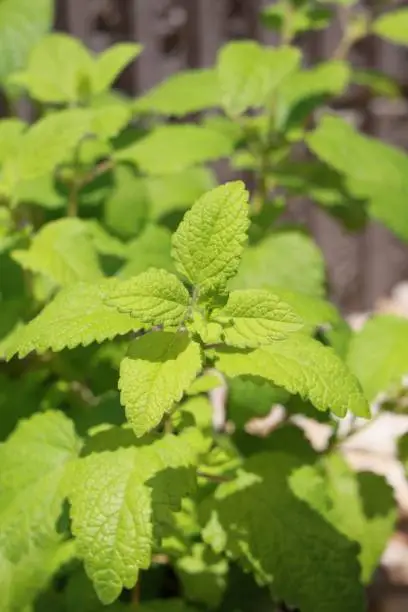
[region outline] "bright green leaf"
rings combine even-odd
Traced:
[[[13,252],[13,257],[25,269],[45,275],[58,285],[65,286],[78,281],[95,281],[102,277],[102,273],[100,269],[97,254],[90,239],[87,226],[77,219],[61,219],[44,226],[35,236],[30,247],[27,251],[17,250]]]
[[[150,326],[160,325],[169,326],[176,326],[182,323],[188,313],[190,298],[188,291],[176,276],[164,270],[151,268],[145,272],[128,280],[116,284],[108,294],[106,300],[107,305],[115,307],[120,312],[125,312]]]
[[[143,172],[153,175],[163,175],[177,173],[198,164],[229,156],[233,149],[233,142],[225,135],[200,125],[189,125],[166,125],[155,128],[152,132],[132,145],[116,152],[114,156],[117,161],[127,161],[133,163]]]
[[[357,380],[331,348],[326,347],[314,339],[302,334],[291,334],[285,340],[250,351],[240,351],[229,349],[217,349],[217,367],[225,374],[230,377],[249,375],[266,379],[276,385],[284,388],[292,394],[297,394],[309,400],[319,410],[330,410],[342,418],[349,410],[357,416],[369,418],[369,409]]]
[[[148,446],[125,448],[112,452],[94,453],[78,461],[73,489],[70,495],[72,526],[79,554],[84,560],[86,572],[93,582],[99,597],[104,604],[112,603],[120,594],[123,587],[132,588],[137,580],[139,569],[146,569],[150,566],[154,539],[154,527],[166,520],[166,513],[179,509],[181,498],[190,492],[195,484],[191,468],[197,460],[197,431],[187,431],[177,437],[168,435]]]
[[[128,245],[127,254],[128,260],[119,273],[119,277],[124,278],[129,278],[147,270],[150,267],[162,268],[170,271],[174,271],[174,265],[170,255],[171,249],[171,233],[164,227],[153,225],[148,225],[142,234]]]
[[[213,107],[219,106],[221,96],[216,73],[213,69],[196,69],[176,73],[135,101],[134,108],[135,112],[145,112],[173,116],[180,116],[201,111]]]
[[[279,297],[265,290],[237,290],[230,294],[226,305],[214,313],[213,318],[222,324],[224,338],[227,345],[239,347],[254,347],[264,344],[269,344],[275,340],[282,340],[290,333],[299,330],[302,326],[302,321],[289,305],[279,299]]]
[[[66,288],[59,292],[52,302],[44,308],[38,316],[18,331],[14,340],[8,351],[8,358],[15,354],[24,357],[32,351],[43,353],[49,349],[56,351],[81,345],[86,346],[94,342],[98,342],[139,329],[142,325],[128,314],[118,312],[115,308],[106,305],[106,295],[110,292],[117,281],[113,280],[108,280],[100,284],[79,283]]]
[[[139,56],[143,49],[142,45],[135,43],[120,43],[114,45],[97,56],[95,60],[92,75],[92,90],[94,95],[101,94],[110,88],[118,76],[125,68],[131,62]]]
[[[127,417],[137,436],[142,435],[158,425],[165,414],[169,412],[187,390],[201,369],[201,357],[199,345],[190,339],[187,332],[172,333],[168,332],[153,332],[143,336],[132,343],[128,355],[121,363],[119,387],[121,392],[121,401],[125,408]]]
[[[372,28],[374,33],[394,43],[404,45],[408,45],[408,8],[401,8],[384,14],[377,18],[374,22]]]
[[[241,114],[251,107],[261,107],[269,103],[272,93],[288,75],[295,70],[300,61],[300,53],[296,48],[285,47],[274,49],[269,49],[253,41],[234,41],[223,46],[219,54],[217,64],[223,106],[230,115],[237,115]]]
[[[182,222],[173,236],[172,243],[172,252],[178,271],[202,292],[218,288],[223,288],[228,280],[235,274],[246,242],[249,222],[248,217],[248,194],[242,182],[237,181],[228,183],[212,190],[201,197],[185,215]]]

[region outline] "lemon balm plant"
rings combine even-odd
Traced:
[[[370,404],[386,392],[385,409],[404,411],[402,379],[407,369],[408,324],[400,318],[376,317],[355,336],[327,299],[323,256],[304,230],[283,224],[281,216],[288,198],[300,195],[323,207],[350,229],[362,227],[369,216],[381,220],[403,238],[408,236],[404,222],[406,157],[401,151],[362,135],[326,109],[354,81],[373,91],[396,95],[396,85],[383,75],[353,70],[346,53],[355,40],[373,32],[404,43],[403,10],[371,20],[347,8],[349,19],[336,58],[306,70],[293,40],[299,31],[327,26],[333,14],[328,4],[289,2],[272,5],[262,15],[265,24],[282,32],[283,46],[271,49],[248,40],[224,45],[213,69],[182,72],[133,101],[111,90],[117,75],[143,51],[138,44],[120,44],[95,57],[74,38],[50,33],[34,45],[25,65],[13,66],[3,83],[13,100],[24,92],[37,104],[39,119],[31,126],[13,117],[0,121],[0,439],[0,598],[5,612],[95,610],[279,610],[283,603],[306,612],[364,611],[364,593],[394,527],[396,510],[388,484],[377,475],[353,472],[341,456],[338,426],[341,417],[370,418]],[[266,439],[249,435],[244,427],[251,417],[266,415],[276,402],[285,408],[285,418]],[[208,163],[228,157],[232,169],[252,172],[254,187],[250,195],[240,180],[218,186]],[[325,423],[330,434],[324,451],[316,452],[291,417],[301,414]],[[215,427],[209,391],[225,386],[228,426]],[[296,158],[298,145],[309,147],[308,161]],[[219,109],[192,123],[189,114]],[[401,457],[407,457],[405,440],[401,440]],[[169,115],[184,122],[166,124]]]

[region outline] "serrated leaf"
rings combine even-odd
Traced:
[[[67,477],[69,467],[80,451],[80,442],[74,431],[73,423],[60,412],[49,412],[32,416],[29,420],[23,420],[7,441],[0,446],[0,455],[2,468],[0,476],[0,485],[2,493],[0,501],[0,544],[1,554],[12,563],[17,563],[36,546],[45,547],[55,545],[59,539],[56,530],[56,523],[62,510],[62,503],[67,493]]]
[[[301,56],[297,49],[289,47],[284,47],[276,49],[269,49],[253,41],[234,41],[223,46],[218,56],[217,63],[217,69],[220,85],[222,103],[227,112],[233,116],[241,114],[251,107],[262,107],[270,101],[270,96],[282,81],[298,66]]]
[[[163,175],[177,173],[198,164],[229,156],[233,149],[233,142],[225,135],[203,126],[187,125],[167,125],[158,127],[134,144],[118,151],[113,155],[117,161],[125,161],[133,163],[143,172],[153,175]]]
[[[100,342],[139,329],[142,325],[131,316],[106,305],[105,301],[107,293],[111,291],[117,280],[108,280],[100,284],[79,283],[66,288],[59,292],[52,302],[46,306],[38,316],[18,331],[7,352],[8,359],[17,353],[21,358],[33,351],[41,354],[50,349],[54,351],[60,351],[66,348],[73,348],[79,345],[87,346],[93,342]]]
[[[243,376],[247,375],[264,378],[294,394],[309,399],[318,410],[330,410],[342,418],[349,409],[357,416],[368,418],[370,415],[367,403],[357,380],[332,349],[303,334],[291,334],[288,338],[279,342],[250,351],[240,351],[229,349],[217,349],[217,367],[225,374],[230,377]]]
[[[361,566],[361,579],[365,585],[370,581],[388,542],[394,531],[397,511],[391,488],[382,477],[368,472],[354,473],[340,454],[327,455],[317,466],[306,466],[296,471],[290,479],[291,487],[298,497],[306,502],[349,539],[357,542],[361,548],[359,559]]]
[[[248,194],[242,181],[228,183],[212,190],[201,197],[185,215],[183,220],[172,238],[172,254],[179,272],[203,293],[213,289],[223,288],[227,282],[236,272],[246,242],[249,223],[248,214]]]
[[[127,417],[137,436],[142,435],[158,425],[165,414],[169,412],[187,390],[201,369],[201,355],[199,345],[190,339],[187,332],[153,332],[143,336],[132,343],[127,356],[121,363],[119,387],[121,394],[121,401],[125,408]]]
[[[261,583],[270,585],[274,595],[305,612],[362,612],[365,607],[363,589],[359,579],[359,567],[356,557],[358,548],[297,497],[291,489],[289,481],[290,474],[302,465],[298,459],[286,453],[260,453],[248,460],[243,470],[234,481],[220,485],[215,493],[215,501],[210,504],[219,526],[224,533],[227,551],[232,558],[240,560],[244,567],[253,571]],[[260,529],[258,525],[267,525],[268,529]]]
[[[98,595],[104,604],[112,603],[120,594],[123,587],[132,588],[137,580],[139,569],[147,569],[150,565],[155,532],[170,510],[178,510],[181,499],[194,487],[194,479],[191,467],[197,460],[197,432],[186,431],[178,437],[167,435],[162,439],[143,447],[122,449],[112,452],[94,453],[77,462],[74,485],[70,495],[72,528],[76,541],[79,556],[84,560],[86,572],[93,582]]]
[[[291,230],[283,231],[269,236],[245,251],[236,277],[232,279],[230,286],[234,289],[270,287],[272,291],[276,287],[299,292],[318,297],[322,296],[325,278],[325,263],[321,252],[314,242],[307,235]]]
[[[139,56],[143,49],[143,45],[136,43],[120,43],[114,45],[97,56],[94,61],[94,65],[92,73],[92,88],[93,94],[97,95],[103,93],[111,87],[116,79],[126,66]]]
[[[169,78],[152,89],[135,101],[134,108],[135,112],[147,112],[178,117],[184,115],[201,111],[213,107],[219,106],[221,95],[216,72],[212,69],[198,69],[183,71],[170,76]]]
[[[45,225],[35,236],[27,251],[17,250],[12,253],[14,259],[25,269],[45,275],[58,285],[65,286],[80,281],[97,281],[102,275],[96,251],[90,239],[87,226],[78,219],[61,219]]]
[[[214,319],[223,325],[224,340],[227,345],[239,347],[254,347],[286,338],[288,334],[300,330],[303,324],[301,320],[291,307],[274,294],[265,290],[237,290],[230,294],[226,305],[213,314]]]
[[[408,45],[408,8],[399,8],[399,9],[388,12],[382,15],[375,20],[372,26],[372,31],[383,38],[397,44]]]
[[[298,292],[289,290],[282,288],[270,289],[283,301],[290,305],[303,321],[307,329],[325,328],[327,326],[334,326],[341,322],[341,317],[335,306],[326,300]]]
[[[408,321],[404,318],[391,315],[377,315],[367,322],[361,332],[356,332],[351,341],[347,361],[350,368],[358,378],[369,400],[374,401],[379,393],[392,390],[393,386],[399,387],[404,376],[408,374]]]
[[[10,74],[24,66],[32,48],[51,27],[53,18],[53,0],[38,0],[34,3],[30,0],[2,0],[0,6],[0,79],[3,83]]]
[[[161,325],[168,326],[177,326],[182,323],[188,313],[190,298],[188,291],[176,276],[164,270],[152,268],[143,273],[126,281],[118,282],[107,295],[106,302],[109,306],[113,306],[120,312],[126,312],[149,326]]]
[[[151,267],[155,267],[165,269],[169,271],[175,271],[174,264],[170,255],[171,249],[171,233],[167,228],[154,225],[148,225],[140,236],[129,244],[128,243],[127,256],[128,261],[119,272],[119,278],[129,278],[141,273]]]
[[[344,175],[347,181],[347,186],[351,193],[360,198],[366,198],[369,202],[369,212],[377,219],[382,222],[403,239],[408,239],[407,223],[405,223],[406,201],[408,190],[408,155],[396,148],[392,147],[373,138],[361,134],[356,131],[346,122],[338,117],[328,115],[323,117],[315,131],[307,137],[307,143],[310,149],[321,159]],[[380,165],[377,160],[382,160]]]

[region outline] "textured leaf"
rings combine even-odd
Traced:
[[[30,55],[27,70],[17,75],[13,80],[25,86],[33,98],[42,102],[54,103],[77,102],[86,94],[90,93],[90,74],[92,70],[92,59],[87,49],[79,40],[64,33],[52,33],[42,38],[35,47]]]
[[[318,410],[330,410],[342,418],[348,410],[361,417],[369,417],[369,408],[357,380],[332,349],[303,334],[291,334],[287,339],[252,351],[235,351],[221,348],[217,352],[217,367],[229,377],[250,375],[263,378],[287,390],[292,394],[297,394],[310,400]]]
[[[388,541],[394,530],[397,512],[392,490],[382,477],[368,472],[355,474],[339,454],[328,455],[317,467],[305,466],[296,471],[290,480],[292,489],[298,497],[306,502],[349,539],[357,542],[361,548],[359,559],[361,566],[361,576],[363,583],[367,584],[371,579],[373,573],[377,567]]]
[[[302,321],[289,305],[279,299],[279,297],[265,290],[238,290],[230,294],[226,305],[214,313],[213,318],[224,326],[223,334],[226,344],[231,346],[242,347],[254,347],[264,344],[268,344],[276,340],[284,339],[290,333],[299,330],[302,326]]]
[[[280,299],[288,304],[298,314],[305,324],[305,331],[311,329],[331,327],[339,324],[342,320],[339,313],[333,304],[328,301],[298,292],[284,289],[271,289]]]
[[[128,261],[120,271],[118,275],[122,278],[129,278],[147,270],[150,267],[155,267],[173,271],[174,265],[170,255],[171,249],[171,233],[164,227],[153,225],[148,225],[142,234],[136,239],[129,244],[127,252]]]
[[[180,116],[201,111],[213,107],[219,106],[221,97],[216,72],[211,69],[196,69],[183,71],[170,76],[167,80],[153,88],[136,101],[134,106],[135,112],[148,112],[172,116]]]
[[[109,280],[99,284],[79,283],[64,289],[43,310],[38,316],[16,333],[16,336],[8,351],[8,358],[15,354],[24,357],[32,351],[43,353],[49,349],[56,351],[60,351],[65,348],[73,348],[79,345],[87,346],[93,342],[101,342],[140,328],[141,324],[128,314],[118,312],[115,308],[107,306],[105,302],[107,293],[111,291],[117,281]]]
[[[394,43],[404,45],[408,45],[408,8],[401,8],[384,14],[377,18],[374,22],[372,28],[374,33]]]
[[[277,87],[298,65],[301,57],[299,52],[296,48],[284,47],[277,49],[269,49],[253,41],[234,41],[223,46],[218,56],[217,67],[223,105],[228,113],[232,115],[239,115],[251,107],[262,107],[270,101],[270,96]]]
[[[73,423],[60,412],[46,412],[22,421],[7,441],[0,446],[0,455],[2,468],[0,476],[1,497],[0,502],[0,554],[15,564],[38,545],[44,548],[55,545],[58,541],[56,530],[56,523],[62,510],[62,503],[67,493],[67,484],[66,480],[69,466],[79,453],[80,443],[74,431]]]
[[[95,95],[101,94],[112,86],[115,80],[128,64],[138,57],[144,47],[137,43],[119,43],[102,52],[95,60],[92,75],[92,90]]]
[[[246,242],[249,222],[248,217],[248,194],[241,181],[235,181],[214,189],[202,196],[185,215],[172,240],[172,252],[178,271],[202,292],[224,287],[229,278],[235,274]]]
[[[91,242],[87,226],[77,219],[61,219],[45,225],[34,238],[30,247],[27,251],[13,250],[13,257],[24,268],[30,271],[43,274],[59,285],[64,286],[80,281],[95,281],[102,277],[102,273],[100,269],[96,251]]]
[[[112,287],[112,291],[107,293],[106,304],[114,307],[120,312],[126,312],[149,326],[161,325],[168,326],[176,326],[183,322],[188,312],[190,297],[188,291],[176,276],[164,270],[151,268],[147,271],[126,281],[121,282]]]
[[[366,323],[363,329],[354,335],[350,344],[348,358],[348,365],[359,380],[369,401],[374,401],[379,393],[392,390],[393,386],[399,387],[404,376],[408,375],[408,320],[390,315],[380,315],[374,317]]]
[[[241,561],[247,569],[251,569],[262,583],[271,585],[274,595],[305,612],[361,612],[365,609],[363,588],[359,580],[359,566],[356,558],[357,546],[348,540],[306,504],[296,497],[289,484],[289,478],[292,471],[301,465],[296,458],[283,453],[261,453],[248,460],[238,478],[234,481],[220,485],[215,492],[215,505],[211,503],[220,532],[225,534],[226,548],[230,556]],[[260,529],[259,525],[267,525],[268,529]]]
[[[358,133],[341,118],[330,116],[324,116],[316,130],[308,136],[307,141],[309,148],[321,159],[345,175],[349,190],[359,198],[367,198],[369,202],[369,210],[374,217],[382,222],[403,239],[408,239],[408,232],[405,220],[408,189],[408,156],[401,151],[377,140]]]
[[[295,231],[289,230],[271,235],[245,251],[237,275],[231,282],[231,287],[235,289],[248,288],[262,288],[268,285],[273,291],[275,287],[307,294],[318,297],[322,296],[325,277],[325,266],[323,257],[320,251],[313,241],[307,236]]]
[[[159,424],[165,413],[169,412],[187,390],[201,369],[201,357],[199,344],[190,340],[187,332],[172,333],[168,332],[152,332],[134,341],[129,350],[128,356],[121,362],[119,387],[121,392],[121,401],[125,408],[127,417],[137,436],[141,436]]]
[[[148,446],[125,448],[112,452],[94,453],[78,461],[73,489],[70,496],[72,525],[79,556],[83,558],[87,574],[92,580],[99,597],[103,603],[109,604],[119,596],[123,587],[132,588],[137,580],[139,569],[147,569],[151,562],[152,548],[157,524],[166,520],[166,512],[179,509],[181,499],[193,488],[194,478],[190,467],[197,461],[197,431],[187,431],[178,437],[168,435]]]
[[[0,79],[3,83],[10,74],[24,66],[32,48],[36,43],[52,26],[53,14],[53,0],[38,0],[34,3],[30,0],[3,0],[0,5]]]
[[[134,144],[115,153],[116,160],[132,162],[137,165],[142,172],[154,175],[163,175],[176,173],[195,165],[229,156],[233,149],[233,143],[228,137],[221,133],[199,125],[164,125],[156,128],[149,134]]]

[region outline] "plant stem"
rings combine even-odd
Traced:
[[[221,483],[230,482],[234,479],[232,478],[220,475],[212,474],[198,470],[197,472],[197,476],[204,478],[205,478],[216,483]]]

